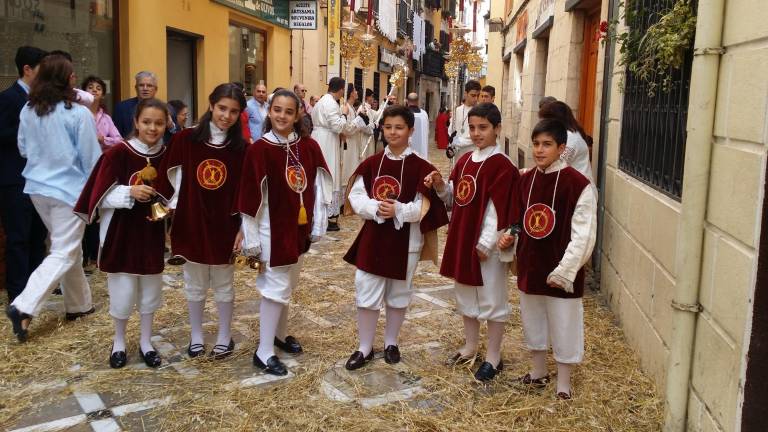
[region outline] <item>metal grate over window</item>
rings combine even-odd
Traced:
[[[627,69],[624,83],[624,97],[619,156],[619,169],[677,200],[681,199],[685,145],[687,134],[686,129],[691,73],[692,49],[687,52],[682,68],[671,71],[673,84],[669,92],[658,90],[653,97],[648,96],[648,84],[637,78]],[[658,21],[661,13],[674,5],[675,0],[635,0],[630,3],[636,12],[632,21],[627,23],[630,28],[638,29],[643,35],[651,25]]]

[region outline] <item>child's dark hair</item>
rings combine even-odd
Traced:
[[[173,100],[171,100],[167,103],[176,113],[177,114],[184,109],[189,107],[182,101],[177,99]]]
[[[107,89],[106,84],[102,79],[94,75],[90,75],[84,79],[81,84],[80,88],[85,91],[87,91],[87,87],[92,83],[95,83],[101,86],[102,90],[102,98],[100,102],[100,108],[106,112],[106,107],[104,103],[105,98]]]
[[[391,117],[401,117],[406,123],[410,129],[414,128],[415,120],[413,112],[407,107],[402,105],[391,105],[384,110],[380,120],[380,124],[383,125],[386,118]]]
[[[70,76],[74,73],[72,63],[63,56],[59,55],[49,55],[40,60],[40,67],[35,80],[33,81],[29,95],[29,106],[34,109],[37,115],[41,117],[46,115],[55,110],[56,106],[59,102],[64,102],[65,109],[72,109],[72,104],[76,98],[76,93],[70,85],[69,80]]]
[[[343,78],[339,77],[332,77],[329,82],[328,85],[328,92],[333,93],[343,89],[345,85],[345,81]]]
[[[24,77],[24,66],[26,65],[33,69],[37,66],[48,53],[45,51],[39,48],[31,46],[22,46],[17,49],[15,57],[15,62],[17,69],[19,78]]]
[[[475,90],[479,92],[480,90],[481,92],[482,87],[479,81],[475,80],[471,80],[467,81],[464,87],[465,92],[469,92]]]
[[[467,115],[468,118],[473,117],[480,117],[486,119],[490,122],[493,127],[495,127],[501,123],[501,114],[499,110],[495,104],[489,103],[481,103],[471,108]]]
[[[209,96],[209,102],[212,108],[219,100],[226,98],[232,99],[238,102],[241,112],[246,109],[246,101],[242,90],[232,83],[224,83],[217,86]],[[209,109],[200,119],[197,127],[193,130],[192,135],[194,141],[201,142],[208,142],[211,137],[210,123],[212,119],[212,113]],[[239,150],[244,147],[245,141],[242,135],[241,117],[239,114],[235,122],[227,132],[226,141],[228,141],[234,150]]]
[[[494,87],[490,85],[485,85],[487,86],[482,87],[482,90],[480,90],[489,94],[493,97],[495,97],[495,87]]]
[[[272,95],[270,107],[267,108],[271,110],[271,104],[279,97],[286,97],[291,99],[296,105],[296,112],[298,116],[297,120],[293,125],[294,131],[299,137],[304,137],[310,135],[301,116],[298,114],[303,106],[300,99],[292,90],[282,89],[277,91]],[[265,120],[264,127],[265,133],[270,131],[273,129],[269,115]]]
[[[169,110],[166,104],[160,100],[155,98],[151,98],[147,99],[140,99],[137,105],[133,115],[133,119],[137,124],[141,114],[145,109],[154,108],[159,110],[163,112],[163,118],[167,120],[169,114]],[[131,132],[130,137],[137,137],[138,131],[134,128],[133,132]]]
[[[531,134],[531,140],[534,140],[538,135],[545,134],[552,136],[552,137],[558,145],[564,145],[567,141],[567,128],[564,123],[556,119],[547,118],[539,121],[534,128]]]
[[[538,114],[539,118],[544,119],[556,119],[563,123],[570,132],[579,132],[586,141],[587,138],[587,134],[575,118],[571,109],[567,104],[561,101],[551,101],[540,107]]]

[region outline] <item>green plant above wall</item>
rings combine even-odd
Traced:
[[[621,11],[619,19],[602,22],[597,36],[604,42],[614,42],[618,44],[619,66],[627,68],[632,75],[646,84],[649,97],[654,97],[658,91],[669,92],[673,85],[672,73],[682,67],[687,51],[693,48],[696,26],[696,16],[691,0],[678,0],[670,7],[658,12],[649,12],[638,8],[635,0],[627,0],[618,4]],[[652,23],[644,32],[636,24],[650,19]],[[626,23],[626,30],[619,33],[618,28],[620,20]],[[658,19],[648,15],[652,13],[658,15]]]

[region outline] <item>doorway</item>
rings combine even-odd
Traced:
[[[189,127],[197,116],[197,82],[196,78],[197,72],[196,52],[198,36],[183,33],[169,29],[166,33],[167,37],[167,100],[180,100],[187,106],[190,114],[187,118],[187,123],[181,127]]]
[[[579,91],[579,106],[577,115],[577,119],[587,135],[592,136],[594,127],[594,120],[597,66],[599,43],[596,36],[600,25],[600,10],[598,9],[585,16],[584,29],[584,45],[582,57],[581,72]]]

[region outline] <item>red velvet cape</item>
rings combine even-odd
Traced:
[[[360,232],[344,258],[347,262],[368,273],[388,278],[402,280],[406,279],[410,233],[410,223],[406,223],[397,231],[392,219],[387,219],[381,225],[372,220],[366,220]],[[381,176],[386,175],[399,179],[402,167],[401,192],[397,200],[404,203],[413,202],[417,192],[430,201],[430,208],[420,223],[420,229],[423,234],[433,231],[448,223],[447,212],[443,203],[433,190],[424,186],[423,179],[436,168],[427,161],[414,154],[408,155],[402,162],[389,159],[381,151],[361,162],[349,181],[352,185],[358,176],[362,176],[367,193],[372,197],[372,186],[381,162]]]
[[[476,248],[480,236],[488,202],[492,200],[498,216],[498,231],[508,227],[508,204],[511,191],[519,179],[519,172],[507,156],[498,152],[488,157],[477,175],[481,162],[471,161],[472,151],[462,156],[456,164],[449,178],[456,187],[465,163],[464,174],[474,175],[476,179],[476,192],[472,201],[467,206],[459,206],[454,202],[440,273],[442,275],[453,279],[458,283],[474,286],[483,286],[480,263]]]
[[[269,216],[271,235],[271,253],[269,266],[274,267],[296,264],[300,255],[309,250],[311,232],[314,216],[313,212],[315,200],[315,183],[318,170],[325,170],[330,179],[330,173],[319,146],[316,141],[309,137],[303,137],[290,143],[293,153],[298,152],[299,160],[306,173],[307,186],[302,194],[307,215],[307,225],[298,225],[298,217],[300,206],[300,195],[292,190],[287,183],[285,171],[286,167],[286,155],[285,144],[275,143],[263,136],[249,147],[246,153],[236,210],[240,213],[255,217],[262,203],[262,183],[266,182],[269,204]]]
[[[105,239],[100,248],[98,266],[101,271],[109,273],[126,273],[144,275],[162,273],[164,266],[164,250],[165,238],[164,223],[146,220],[150,213],[150,203],[135,201],[132,208],[115,209],[109,223]],[[142,184],[137,173],[147,166],[147,156],[155,167],[159,166],[165,154],[165,148],[153,155],[147,155],[139,152],[127,143],[123,142],[109,148],[98,160],[73,210],[90,223],[95,219],[97,210],[105,196],[114,186]]]
[[[562,289],[549,287],[546,282],[547,277],[558,265],[564,254],[571,237],[571,220],[578,200],[581,194],[590,183],[588,179],[572,167],[565,167],[561,171],[557,186],[554,208],[556,220],[554,230],[550,235],[542,239],[531,238],[524,229],[520,231],[517,249],[518,287],[524,293],[563,298],[582,298],[584,285],[584,271],[580,269],[574,282],[574,293],[569,293]],[[532,180],[535,168],[523,174],[514,191],[510,209],[511,223],[522,224]],[[538,172],[535,177],[534,188],[531,193],[530,204],[541,203],[551,206],[557,172],[545,174]]]
[[[242,149],[235,149],[229,144],[218,146],[203,142],[194,141],[192,135],[193,129],[185,129],[175,135],[167,156],[164,160],[159,171],[158,192],[165,197],[170,198],[174,190],[168,172],[175,167],[181,167],[182,175],[177,205],[173,218],[171,233],[172,252],[196,263],[211,265],[222,265],[230,263],[235,238],[240,228],[240,216],[232,212],[240,180],[245,145]]]

